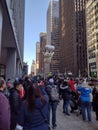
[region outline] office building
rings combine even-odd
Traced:
[[[77,52],[77,57],[78,71],[78,75],[80,76],[84,76],[84,77],[88,75],[87,62],[87,48],[86,33],[86,4],[87,0],[75,0],[75,13],[76,17],[75,15],[76,19],[76,36]]]
[[[31,69],[31,73],[33,76],[36,75],[36,63],[33,59]]]
[[[28,75],[28,64],[24,62],[23,61],[23,66],[22,75],[23,77]]]
[[[25,4],[25,0],[0,0],[0,76],[2,76],[7,79],[7,78],[11,78],[11,79],[16,77],[17,76],[22,76],[23,62],[24,38],[24,22]]]
[[[40,73],[43,74],[44,74],[44,68],[45,70],[44,64],[45,66],[44,59],[44,55],[46,43],[47,38],[47,34],[42,32],[40,34],[40,61],[39,65]]]
[[[55,72],[59,71],[60,65],[60,51],[59,36],[59,1],[57,0],[51,0],[48,8],[47,15],[47,44],[49,45],[53,45],[55,47],[54,54],[52,58],[51,62],[49,66],[50,67],[49,70],[54,73]]]
[[[88,63],[88,76],[93,77],[98,77],[98,0],[90,0],[87,2],[86,9],[86,16],[87,32],[87,47]]]
[[[86,33],[86,21],[85,12],[86,0],[61,0],[59,1],[60,9],[60,36],[59,40],[61,47],[61,69],[60,69],[62,73],[64,73],[69,74],[67,73],[71,72],[73,76],[87,76],[87,50]]]
[[[40,72],[39,64],[40,62],[40,42],[37,42],[36,45],[36,74],[39,74]]]
[[[77,55],[76,40],[76,29],[75,12],[74,1],[70,0],[61,0],[59,1],[60,3],[60,40],[59,40],[61,47],[61,71],[62,73],[66,73],[68,74],[70,72],[76,76],[78,71],[77,68]]]

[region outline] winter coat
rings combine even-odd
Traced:
[[[10,108],[8,100],[2,92],[0,90],[0,130],[10,130]]]
[[[75,89],[74,84],[75,84],[74,80],[70,80],[69,83],[71,91],[73,91],[74,93]]]
[[[97,89],[94,95],[93,100],[93,102],[95,107],[95,111],[96,109],[98,112],[98,91]]]
[[[62,98],[66,100],[70,100],[71,98],[71,91],[69,86],[65,86],[64,85],[60,86],[60,87],[62,95]]]
[[[45,99],[47,99],[47,103],[43,105],[41,99],[42,98],[36,98],[35,103],[35,110],[32,112],[31,112],[28,110],[26,102],[22,103],[24,104],[22,105],[19,113],[18,122],[19,125],[23,126],[23,130],[48,130],[48,126],[40,111],[40,108],[46,118],[48,117],[48,112],[49,114],[48,109],[48,98]]]
[[[17,121],[18,113],[20,109],[21,105],[21,102],[20,95],[19,91],[14,88],[13,87],[10,91],[10,97],[9,98],[11,110],[11,129],[15,129]]]
[[[58,102],[59,100],[59,93],[58,86],[52,83],[51,83],[45,87],[45,90],[49,98],[49,102],[51,103],[52,102]],[[56,89],[56,93],[54,94],[58,94],[55,96],[57,96],[57,100],[53,100],[52,97],[52,88],[55,87]]]
[[[13,87],[10,91],[10,95],[9,99],[10,101],[11,113],[13,113],[17,115],[21,104],[20,94],[18,90],[14,88]]]
[[[80,97],[81,101],[86,101],[90,102],[90,98],[91,88],[87,87],[83,87],[79,86],[78,89],[78,91],[82,92],[81,93]]]

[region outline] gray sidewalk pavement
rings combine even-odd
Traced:
[[[57,126],[56,130],[98,130],[98,121],[95,120],[95,114],[96,113],[92,112],[92,122],[91,122],[85,121],[87,122],[82,121],[82,118],[80,114],[78,117],[76,111],[75,113],[71,113],[71,114],[72,115],[68,116],[62,113],[62,101],[60,101],[60,102],[57,109]]]

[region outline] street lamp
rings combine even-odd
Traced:
[[[55,47],[52,45],[46,45],[45,47],[45,51],[43,52],[44,58],[44,73],[45,77],[49,72],[50,70],[50,66],[51,60],[53,56]]]

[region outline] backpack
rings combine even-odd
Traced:
[[[56,85],[52,85],[54,86],[51,86],[50,96],[50,100],[53,101],[59,101],[59,96],[58,89]]]

